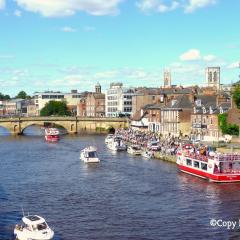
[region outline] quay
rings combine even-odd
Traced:
[[[47,124],[55,124],[64,128],[68,134],[75,134],[86,131],[95,132],[106,132],[111,129],[128,128],[129,122],[127,118],[108,118],[104,117],[100,118],[90,117],[63,117],[51,116],[49,117],[24,117],[4,118],[0,118],[0,126],[6,129],[13,135],[19,135],[24,134],[24,130],[28,127],[33,125],[44,126]]]

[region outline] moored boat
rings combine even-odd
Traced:
[[[105,143],[108,144],[111,140],[112,142],[112,140],[114,136],[113,134],[108,134],[106,138],[105,139]]]
[[[213,182],[240,182],[240,153],[223,154],[215,152],[211,152],[207,155],[203,155],[199,153],[194,153],[194,147],[188,146],[187,148],[183,148],[177,152],[177,165],[181,171],[192,175],[206,179]]]
[[[44,218],[41,217],[37,215],[30,215],[28,216],[24,216],[22,219],[22,224],[18,225],[16,225],[14,231],[14,235],[16,235],[16,239],[19,240],[50,240],[52,239],[54,235],[54,231],[49,227]]]
[[[45,140],[49,142],[57,142],[59,139],[59,130],[56,128],[45,128]]]
[[[109,140],[107,144],[107,147],[112,150],[115,151],[125,151],[127,148],[121,136],[115,136],[110,139]]]
[[[80,159],[86,163],[99,163],[100,161],[100,159],[98,157],[97,152],[95,147],[91,146],[86,148],[85,147],[82,151],[81,149],[80,155]]]
[[[146,151],[142,151],[141,156],[142,154],[142,157],[149,159],[153,157],[153,156],[152,152],[151,152],[147,150]]]
[[[130,145],[129,147],[128,145],[127,151],[129,154],[136,155],[141,155],[142,153],[141,147],[138,145]]]

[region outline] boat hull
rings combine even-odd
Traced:
[[[212,182],[225,183],[229,183],[240,182],[240,174],[213,174],[206,172],[202,171],[189,167],[178,164],[179,169],[183,172],[192,175],[202,178],[206,179]]]

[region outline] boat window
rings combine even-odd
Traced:
[[[188,166],[192,166],[192,160],[188,159],[186,159],[186,163]]]
[[[89,158],[95,158],[96,156],[96,152],[89,152]]]
[[[37,229],[40,231],[46,229],[47,228],[47,224],[45,222],[37,225]]]
[[[199,162],[198,161],[194,161],[194,166],[195,168],[199,168]]]
[[[207,170],[207,164],[205,163],[201,163],[201,169],[203,170]]]

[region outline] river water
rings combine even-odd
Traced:
[[[46,143],[40,133],[39,129],[31,128],[24,132],[29,136],[0,136],[0,240],[12,240],[14,225],[21,220],[22,214],[21,207],[27,212],[45,217],[49,225],[54,228],[55,234],[54,240],[123,240],[127,239],[138,240],[213,239],[219,240],[224,239],[240,239],[240,228],[238,222],[233,231],[224,227],[210,227],[210,219],[217,219],[237,222],[240,217],[240,184],[216,184],[179,172],[175,164],[156,160],[146,160],[141,157],[133,157],[124,152],[115,154],[107,149],[104,143],[104,135],[93,135],[63,136],[59,142],[55,144]],[[79,151],[90,144],[97,147],[101,163],[97,165],[88,165],[79,160]]]

